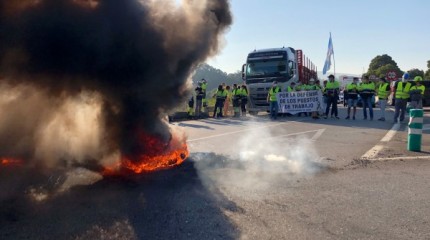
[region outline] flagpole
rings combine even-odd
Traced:
[[[334,75],[336,78],[336,71],[335,56],[334,51],[333,49],[333,53],[332,56],[333,54],[333,59],[334,71]],[[333,42],[331,34],[331,31],[330,33],[330,38],[332,42],[332,47],[334,45]]]

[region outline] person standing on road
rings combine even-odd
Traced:
[[[215,93],[214,97],[216,97],[216,101],[214,110],[213,117],[219,118],[223,117],[223,110],[224,102],[227,96],[227,94],[226,90],[224,90],[222,85],[219,85],[218,88],[217,92]]]
[[[298,83],[295,88],[295,91],[298,92],[302,91],[306,91],[307,85],[303,84],[305,83],[298,82]],[[302,113],[305,115],[306,118],[308,116],[307,112],[299,112],[298,115],[298,117],[301,117]]]
[[[232,101],[234,113],[234,117],[240,117],[240,105],[241,91],[236,84],[233,85],[232,96]]]
[[[195,88],[196,100],[195,112],[195,116],[197,119],[201,117],[202,107],[202,103],[204,95],[204,93],[202,87],[202,82],[198,82],[198,86]]]
[[[425,91],[425,86],[421,84],[422,80],[423,80],[421,76],[416,76],[414,79],[415,85],[410,88],[410,93],[409,91],[411,102],[411,108],[414,109],[423,109],[422,101]]]
[[[323,117],[326,116],[325,113],[327,105],[327,97],[326,90],[327,82],[329,81],[325,80],[323,81],[322,90],[323,98],[322,109],[321,114]]]
[[[207,81],[203,78],[201,81],[202,84],[201,87],[203,91],[203,95],[202,102],[203,106],[202,108],[202,112],[206,112],[207,104],[207,91],[206,93],[207,87]]]
[[[188,104],[187,115],[188,119],[192,119],[194,115],[194,97],[192,94],[191,97],[189,99]]]
[[[369,81],[369,77],[368,76],[364,76],[363,81],[360,85],[359,87],[359,91],[361,99],[363,106],[363,110],[364,120],[367,120],[367,108],[369,108],[369,113],[371,122],[373,120],[373,116],[372,99],[374,95],[375,91],[375,85],[374,83]]]
[[[409,73],[405,73],[402,78],[402,81],[397,83],[395,87],[395,106],[394,123],[398,123],[403,121],[405,117],[406,108],[407,104],[407,101],[409,97],[409,92],[411,87],[411,83],[409,82],[408,81],[409,77]]]
[[[339,119],[338,114],[337,102],[338,98],[339,91],[340,85],[338,81],[335,81],[335,79],[334,75],[329,75],[329,80],[325,88],[325,92],[327,96],[327,104],[326,108],[325,117],[323,118],[327,119],[331,106],[331,117],[334,118]]]
[[[287,92],[291,92],[295,91],[295,83],[293,82],[289,85],[291,86],[288,86],[286,90]]]
[[[358,98],[358,87],[359,89],[358,83],[358,79],[359,78],[355,77],[353,78],[353,82],[347,85],[344,92],[347,97],[347,107],[348,105],[347,111],[347,115],[346,119],[350,119],[350,116],[351,108],[353,108],[353,114],[352,119],[355,120],[356,110]]]
[[[230,104],[232,95],[230,90],[230,86],[226,86],[225,89],[226,92],[227,90],[227,95],[224,105],[224,114],[222,115],[227,116],[228,116],[228,115],[230,108]]]
[[[311,78],[309,81],[309,85],[306,85],[306,90],[309,91],[321,90],[320,86],[316,84],[315,79]],[[311,115],[313,119],[319,119],[318,115],[318,111],[314,111],[310,113],[312,114]]]
[[[248,100],[248,92],[247,88],[245,84],[244,83],[241,87],[240,91],[241,101],[240,100],[241,104],[241,108],[242,116],[246,116],[246,107]]]
[[[381,112],[381,117],[377,120],[380,121],[385,121],[385,109],[387,104],[388,98],[388,97],[390,94],[390,86],[387,80],[383,77],[380,80],[380,82],[377,93],[378,97],[378,100]]]
[[[269,91],[267,97],[267,102],[269,103],[270,107],[270,117],[272,120],[276,120],[277,118],[279,108],[278,110],[278,108],[277,93],[281,92],[281,88],[277,85],[277,81],[272,82],[272,86]]]

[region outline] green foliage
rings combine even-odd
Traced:
[[[369,68],[367,74],[368,76],[372,75],[379,76],[386,76],[386,74],[390,71],[395,71],[397,75],[397,76],[401,76],[403,73],[400,69],[395,61],[389,55],[385,54],[381,55],[379,55],[374,58],[369,65]]]
[[[197,69],[193,77],[192,78],[194,86],[196,86],[197,82],[201,80],[203,78],[207,81],[208,85],[208,91],[210,91],[217,88],[217,87],[223,83],[226,83],[226,85],[233,85],[234,83],[238,84],[242,84],[241,72],[239,70],[235,73],[228,74],[207,64],[201,64]]]
[[[412,69],[406,72],[408,72],[410,76],[410,79],[414,79],[416,76],[420,76],[423,77],[424,75],[424,71],[422,70],[420,70],[416,68]]]

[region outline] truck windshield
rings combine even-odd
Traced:
[[[275,76],[287,75],[287,70],[286,61],[284,60],[256,60],[248,63],[247,66],[246,71],[246,75],[249,77]]]

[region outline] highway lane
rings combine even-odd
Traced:
[[[430,193],[429,182],[430,160],[425,158],[429,149],[429,135],[424,135],[423,153],[412,153],[405,151],[405,123],[375,157],[410,157],[406,159],[385,160],[363,159],[362,156],[381,141],[393,126],[390,122],[351,121],[330,119],[315,121],[309,118],[286,118],[273,122],[262,116],[243,120],[223,119],[212,119],[172,123],[186,132],[191,153],[190,158],[181,166],[165,171],[126,177],[108,177],[89,185],[77,186],[63,192],[55,192],[56,186],[64,181],[62,172],[48,174],[31,169],[0,169],[0,239],[406,239],[429,239]],[[413,160],[410,156],[418,156],[423,158]],[[76,177],[84,178],[84,174]]]
[[[430,136],[424,135],[423,153],[413,153],[405,151],[406,124],[402,124],[394,134],[387,134],[393,127],[393,123],[361,120],[351,121],[330,119],[316,121],[305,118],[288,118],[273,122],[262,117],[234,121],[230,119],[200,121],[175,124],[185,127],[189,137],[189,144],[202,179],[208,178],[210,188],[215,187],[244,210],[242,214],[225,212],[239,228],[242,239],[343,239],[347,238],[358,239],[428,239],[430,235],[428,228],[430,212],[430,205],[426,199],[430,196],[429,181],[430,159],[427,152],[430,148],[428,142]],[[316,166],[316,171],[290,171],[295,165],[253,159],[259,164],[242,163],[240,151],[255,150],[253,143],[266,140],[266,147],[287,145],[287,150],[280,152],[289,158],[288,148],[295,148],[294,143],[306,145],[299,151],[316,150],[317,155],[309,155],[314,158],[305,164],[308,167]],[[403,156],[407,161],[400,159],[379,161],[363,159],[363,156],[383,139],[390,138],[375,158],[386,155],[387,150],[393,156]],[[298,162],[308,158],[299,155]],[[271,168],[262,166],[262,164],[275,165]],[[244,148],[242,142],[251,144]],[[256,156],[263,158],[266,153]]]

